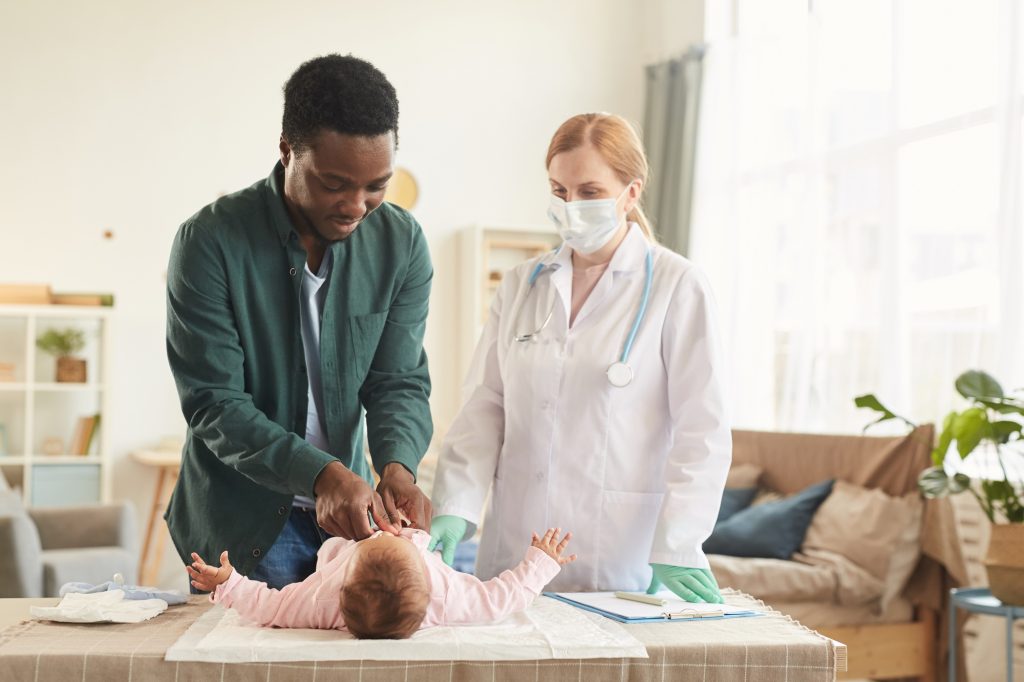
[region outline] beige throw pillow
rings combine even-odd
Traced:
[[[760,477],[763,472],[763,468],[753,464],[737,464],[732,466],[729,470],[725,487],[731,489],[740,488],[738,489],[756,488]]]
[[[891,497],[878,489],[868,489],[842,481],[837,481],[832,493],[818,509],[805,537],[803,547],[808,550],[825,550],[841,555],[879,579],[884,585],[880,606],[881,612],[901,593],[916,565],[920,554],[920,533],[923,505],[918,494],[913,493],[900,497]]]

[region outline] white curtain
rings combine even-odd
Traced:
[[[854,396],[873,391],[893,409],[917,421],[938,420],[957,403],[951,384],[967,368],[987,369],[1009,388],[1024,386],[1021,195],[1021,9],[1011,0],[708,0],[708,12],[727,28],[708,40],[698,136],[691,256],[712,276],[733,367],[734,423],[745,428],[857,432],[871,417],[853,407]]]

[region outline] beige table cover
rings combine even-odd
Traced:
[[[700,680],[710,682],[829,681],[846,668],[846,646],[823,637],[778,612],[767,610],[764,616],[726,620],[627,625],[628,630],[647,647],[649,659],[606,659],[480,662],[403,661],[399,662],[356,661],[228,664],[164,661],[164,653],[210,605],[204,598],[194,596],[189,604],[172,608],[153,620],[133,625],[86,625],[33,622],[20,623],[0,632],[0,680],[48,682],[136,680],[142,682],[201,680],[268,680],[272,682],[325,682],[335,680],[359,680],[363,682],[475,681],[527,680],[542,681],[631,682],[671,680]],[[766,609],[760,602],[736,592],[725,591],[728,604]]]

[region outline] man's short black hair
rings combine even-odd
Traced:
[[[285,139],[293,148],[300,148],[309,144],[318,133],[325,129],[343,134],[372,137],[393,131],[397,140],[399,106],[395,90],[383,73],[368,62],[349,55],[328,54],[305,62],[292,75],[284,86],[284,110],[282,124],[282,132]]]

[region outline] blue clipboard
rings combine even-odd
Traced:
[[[602,616],[618,622],[627,624],[634,623],[656,623],[706,621],[723,620],[748,617],[755,617],[763,614],[758,611],[749,610],[735,611],[723,615],[707,616],[700,615],[695,611],[688,613],[684,610],[683,611],[656,616],[639,617],[633,616],[627,616],[575,600],[555,592],[544,592],[543,595],[570,605]]]

